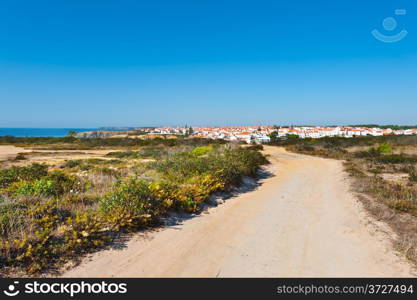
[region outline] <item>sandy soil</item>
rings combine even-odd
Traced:
[[[383,178],[383,179],[391,182],[396,183],[406,184],[410,182],[409,179],[409,174],[407,173],[383,173],[379,175]]]
[[[135,235],[123,248],[101,251],[87,258],[78,266],[64,273],[63,277],[292,277],[385,277],[414,276],[412,266],[392,249],[388,236],[392,233],[369,217],[359,203],[349,191],[349,184],[340,161],[330,160],[287,153],[279,148],[266,148],[273,162],[269,169],[275,176],[263,179],[259,188],[230,199],[223,204],[211,209],[205,214],[186,220],[182,224]]]
[[[0,145],[0,161],[11,159],[14,159],[18,153],[24,152],[28,152],[31,150],[25,150],[24,148],[12,146],[13,145]]]
[[[14,159],[18,153],[27,153],[25,160],[19,161],[13,161],[3,162],[6,167],[13,165],[25,165],[36,162],[37,163],[43,163],[52,164],[61,163],[67,160],[85,159],[90,158],[113,159],[109,157],[105,157],[106,154],[113,151],[120,151],[108,149],[104,150],[42,150],[25,148],[6,145],[0,145],[0,162]]]

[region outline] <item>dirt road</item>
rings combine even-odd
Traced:
[[[385,233],[376,227],[349,191],[349,183],[343,170],[341,162],[288,153],[279,148],[266,148],[271,155],[272,164],[268,169],[275,175],[262,180],[262,185],[255,190],[241,194],[212,209],[208,213],[185,221],[180,225],[164,228],[155,232],[137,235],[127,243],[125,248],[107,250],[96,253],[75,268],[62,274],[67,277],[259,277],[324,277],[413,276],[413,271],[409,263],[395,253]]]

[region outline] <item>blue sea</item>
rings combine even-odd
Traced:
[[[63,137],[67,135],[69,131],[81,132],[97,130],[97,128],[0,128],[0,136],[28,137]]]

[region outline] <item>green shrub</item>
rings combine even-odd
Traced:
[[[108,160],[104,159],[90,158],[92,159],[88,159],[82,160],[81,159],[75,160],[69,160],[64,163],[63,166],[67,168],[74,168],[78,166],[81,171],[87,171],[93,169],[95,165],[100,165],[117,164],[122,162],[121,160],[115,159]]]
[[[108,232],[105,228],[105,224],[96,214],[85,212],[76,215],[76,216],[67,218],[63,227],[61,234],[64,240],[64,243],[61,250],[65,255],[72,255],[88,251],[94,248],[101,247],[111,240],[111,238]]]
[[[201,204],[208,199],[209,193],[205,190],[201,188],[198,184],[194,183],[186,184],[181,185],[177,192],[176,196],[176,200],[174,203],[176,209],[180,211],[184,211],[190,213],[197,212],[200,210]]]
[[[187,183],[180,185],[178,189],[175,190],[174,197],[174,208],[180,211],[190,212],[188,213],[198,212],[201,208],[201,204],[209,199],[210,195],[215,192],[224,190],[225,184],[219,176],[215,176],[218,174],[206,174],[201,176],[190,179]]]
[[[15,162],[16,161],[26,160],[26,158],[24,154],[22,153],[18,153],[15,158]]]
[[[392,164],[411,163],[416,163],[417,161],[417,156],[410,156],[403,154],[392,154],[388,155],[384,155],[376,158],[376,161],[381,163]]]
[[[211,151],[213,150],[212,146],[200,146],[195,148],[190,152],[194,155],[197,156],[201,156],[205,155]]]
[[[25,196],[38,195],[42,195],[49,189],[52,184],[52,182],[47,180],[41,179],[30,182],[26,181],[22,181],[12,184],[8,189],[8,190],[13,196],[18,197]]]
[[[373,168],[368,171],[371,173],[375,176],[377,176],[377,175],[382,173],[382,169],[380,168]]]
[[[161,201],[154,197],[149,187],[149,184],[143,180],[136,178],[129,178],[128,181],[116,183],[112,190],[106,194],[104,198],[99,203],[100,209],[111,223],[118,228],[123,227],[131,229],[141,225],[147,225],[149,222],[154,220],[162,212],[163,208]]]
[[[97,173],[109,176],[115,177],[119,177],[121,176],[121,172],[115,169],[107,167],[96,167],[94,170],[95,173]]]
[[[39,231],[33,236],[28,237],[25,233],[20,239],[6,240],[0,241],[0,263],[3,265],[19,266],[25,269],[27,273],[32,274],[38,272],[51,264],[52,259],[56,257],[57,252],[53,242],[51,231],[48,228],[43,230]]]
[[[260,144],[257,144],[249,146],[245,149],[256,151],[262,151],[264,149],[263,145]]]
[[[415,215],[417,215],[417,204],[407,200],[403,200],[399,199],[401,200],[397,200],[390,202],[386,203],[389,207],[394,209],[398,211],[405,212]]]
[[[381,156],[381,152],[374,148],[372,148],[366,151],[360,151],[353,153],[354,157],[359,158],[372,158],[379,157]]]
[[[383,143],[378,146],[377,151],[382,154],[391,153],[393,152],[391,144],[387,143]]]
[[[30,181],[42,178],[42,177],[47,176],[47,172],[48,166],[35,163],[29,166],[20,167],[14,166],[10,168],[6,169],[0,170],[0,188],[4,188],[15,182],[22,181]]]
[[[89,164],[83,164],[80,166],[80,170],[83,171],[87,171],[93,169],[93,166]]]
[[[31,181],[21,181],[13,184],[7,189],[9,193],[15,196],[53,196],[55,197],[60,196],[71,191],[74,192],[78,192],[84,189],[84,186],[78,178],[74,176],[68,175],[63,172],[59,170],[54,170],[49,175],[37,180]]]
[[[144,147],[138,151],[123,151],[109,152],[106,156],[110,157],[123,158],[133,159],[146,158],[156,158],[154,159],[160,158],[165,155],[167,154],[167,152],[164,147],[158,146],[148,146]]]
[[[136,151],[137,152],[133,151],[128,150],[130,151],[121,151],[109,152],[109,153],[105,155],[109,157],[124,158],[129,158],[133,159],[140,158],[140,153]]]
[[[195,146],[213,144],[225,144],[228,142],[224,140],[210,140],[205,138],[201,138],[183,139],[185,138],[169,139],[160,138],[146,139],[118,138],[111,137],[107,138],[92,137],[88,138],[63,137],[59,138],[49,137],[20,137],[4,136],[0,138],[0,144],[10,144],[31,145],[35,145],[47,147],[48,149],[67,150],[82,150],[106,147],[133,147],[155,145],[162,145],[170,147],[184,145]]]
[[[109,159],[90,158],[83,161],[85,163],[91,165],[103,165],[114,164],[118,164],[122,162],[122,160],[117,159],[113,159],[107,160]]]
[[[82,160],[69,160],[64,163],[64,167],[70,168],[74,168],[80,166],[82,162]]]
[[[174,182],[184,182],[188,177],[192,177],[202,173],[207,169],[204,158],[195,156],[188,152],[180,152],[175,154],[171,157],[167,158],[150,165],[150,168],[154,168],[164,176],[165,178]]]
[[[80,179],[75,176],[67,174],[59,170],[56,170],[51,172],[45,179],[52,181],[52,189],[50,195],[55,196],[59,196],[65,193],[72,192],[80,192],[85,189],[85,185]]]
[[[316,148],[314,146],[306,145],[298,145],[297,147],[297,151],[306,152],[311,152],[316,151]]]
[[[91,213],[84,212],[73,216],[64,216],[57,207],[55,202],[51,201],[36,203],[32,208],[28,210],[26,216],[30,219],[35,231],[31,232],[25,232],[20,238],[6,239],[0,240],[0,263],[7,266],[22,267],[30,274],[34,273],[51,266],[54,262],[67,257],[73,257],[78,254],[103,245],[110,241],[110,236],[108,232],[105,228],[105,224],[98,216]]]
[[[367,176],[366,175],[358,166],[353,163],[349,161],[344,163],[345,169],[348,173],[350,176],[355,177],[363,178]]]
[[[157,146],[147,146],[143,148],[138,152],[138,157],[145,158],[151,158],[158,159],[166,155],[167,155],[167,151],[165,147]]]
[[[153,167],[168,179],[174,182],[184,182],[189,178],[208,173],[213,174],[220,177],[226,186],[239,183],[242,176],[254,176],[260,165],[268,163],[267,159],[260,153],[256,151],[252,151],[242,148],[233,148],[220,151],[212,151],[207,156],[196,156],[188,152],[183,152],[177,153],[166,159],[155,163]]]
[[[179,186],[167,181],[155,181],[148,185],[150,186],[149,187],[150,191],[155,198],[162,206],[162,212],[166,211],[172,207],[175,203],[177,199],[177,195],[179,188]]]

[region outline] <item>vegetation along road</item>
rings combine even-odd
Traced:
[[[393,250],[388,238],[389,230],[369,216],[349,190],[349,180],[340,161],[289,153],[279,147],[266,147],[265,152],[271,155],[271,164],[267,168],[273,175],[261,180],[261,184],[258,188],[229,199],[223,204],[209,209],[207,214],[202,214],[184,221],[180,224],[138,234],[127,242],[126,247],[98,252],[87,258],[78,266],[64,273],[65,277],[178,277],[194,276],[203,277],[293,277],[313,276],[324,277],[413,276],[413,270],[410,264]]]

